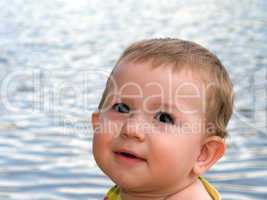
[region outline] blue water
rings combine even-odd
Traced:
[[[97,106],[107,77],[120,53],[129,43],[141,39],[155,37],[177,37],[196,41],[215,52],[226,66],[234,83],[236,94],[235,112],[229,127],[228,149],[226,155],[206,176],[220,191],[224,200],[267,200],[267,53],[267,0],[245,0],[241,1],[225,0],[190,0],[186,1],[176,0],[163,1],[155,0],[136,1],[132,0],[91,1],[83,0],[48,0],[44,1],[24,0],[0,0],[0,85],[1,89],[0,108],[0,200],[71,200],[100,199],[112,183],[106,178],[96,166],[91,153],[92,132],[90,122],[90,115]]]

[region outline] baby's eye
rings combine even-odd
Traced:
[[[174,120],[173,119],[168,113],[162,112],[161,111],[157,113],[155,117],[157,119],[161,121],[161,122],[174,124]]]
[[[125,113],[129,113],[129,109],[130,110],[128,106],[126,104],[122,103],[115,103],[112,107],[112,109],[118,112]]]

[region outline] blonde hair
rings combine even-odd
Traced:
[[[206,85],[211,81],[213,82],[212,87],[208,89],[206,100],[208,113],[206,117],[208,122],[212,122],[214,126],[212,132],[213,135],[217,135],[223,138],[227,136],[226,127],[229,121],[233,111],[233,102],[234,98],[233,93],[233,87],[228,74],[225,68],[217,57],[207,49],[193,42],[178,39],[166,38],[161,39],[153,39],[143,40],[132,44],[122,53],[108,79],[98,109],[101,110],[108,92],[111,87],[111,81],[110,79],[115,69],[122,61],[124,62],[141,63],[150,61],[152,62],[151,66],[154,68],[165,66],[172,66],[175,72],[185,68],[189,68],[192,70],[197,71],[203,81]]]

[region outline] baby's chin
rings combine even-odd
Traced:
[[[149,183],[144,180],[140,177],[136,177],[122,176],[116,176],[116,174],[107,174],[115,184],[119,186],[122,189],[126,191],[142,192],[148,186],[152,184],[150,183]]]
[[[126,178],[122,177],[117,177],[113,175],[111,176],[109,176],[115,184],[122,188],[127,189],[125,190],[138,189],[140,187],[142,187],[142,185],[140,181],[141,180],[125,177]]]

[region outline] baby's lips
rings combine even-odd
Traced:
[[[139,154],[131,150],[124,148],[120,148],[122,149],[115,150],[114,153],[121,154],[123,154],[135,157],[141,160],[145,160],[143,161],[147,160],[142,156]]]

